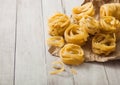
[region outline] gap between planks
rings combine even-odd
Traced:
[[[15,85],[15,78],[16,66],[16,54],[17,42],[17,18],[18,6],[18,0],[16,0],[16,14],[15,18],[16,16],[15,23],[15,40],[14,53],[14,70],[13,81],[13,85]]]

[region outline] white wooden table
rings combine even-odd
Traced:
[[[71,9],[75,6],[81,5],[80,4],[84,1],[82,0],[0,0],[0,85],[120,85],[120,61],[117,61],[105,63],[85,63],[77,67],[73,67],[73,68],[77,69],[77,75],[63,76],[57,75],[50,75],[48,72],[52,70],[51,66],[51,62],[55,60],[56,58],[52,56],[48,53],[48,48],[46,44],[46,39],[49,37],[47,31],[48,30],[47,21],[48,17],[54,13],[55,12],[60,12],[65,13],[68,15],[72,14],[71,13]],[[67,73],[67,75],[71,74]]]

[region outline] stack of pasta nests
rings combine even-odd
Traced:
[[[72,12],[72,16],[73,22],[71,22],[69,17],[66,15],[61,13],[57,13],[52,16],[48,21],[49,29],[49,33],[51,36],[48,40],[48,44],[49,46],[53,46],[61,48],[59,52],[59,55],[63,63],[70,65],[78,65],[84,62],[85,60],[84,51],[81,46],[85,45],[88,38],[92,38],[92,51],[97,54],[100,55],[108,55],[112,52],[115,51],[116,45],[116,40],[119,36],[120,26],[120,21],[119,23],[120,17],[120,5],[119,3],[115,3],[105,4],[100,7],[100,19],[98,20],[94,18],[95,14],[95,10],[93,5],[92,2],[89,2],[81,6],[73,8]]]

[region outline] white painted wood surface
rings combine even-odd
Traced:
[[[42,23],[43,23],[42,19],[41,15],[42,17],[41,1],[39,0],[17,0],[17,30],[16,37],[17,35],[16,53],[16,57],[15,74],[15,85],[45,85],[47,84],[46,73],[46,68],[45,61],[44,50],[43,37],[44,35],[42,30],[43,28]]]
[[[72,8],[75,6],[79,6],[82,2],[84,0],[0,0],[0,85],[119,85],[120,81],[120,61],[109,62],[105,63],[85,63],[81,65],[76,67],[71,67],[77,70],[77,75],[73,75],[68,71],[64,73],[57,75],[50,75],[49,72],[53,70],[51,66],[52,66],[51,63],[59,58],[52,56],[48,53],[48,47],[46,41],[49,36],[48,33],[47,19],[53,14],[56,12],[60,12],[65,13],[70,16]],[[70,69],[69,67],[66,68]]]
[[[14,73],[14,53],[15,51],[14,52],[15,48],[15,31],[16,27],[15,29],[16,17],[16,0],[0,0],[0,85],[13,85]]]

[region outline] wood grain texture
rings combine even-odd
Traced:
[[[120,60],[114,60],[116,61],[112,61],[104,63],[105,69],[107,76],[107,77],[109,81],[109,85],[119,85],[120,81],[120,75],[119,77],[120,73]],[[118,42],[117,43],[117,47],[115,53],[114,52],[113,56],[118,56],[116,57],[120,58],[120,51],[119,53],[120,45],[120,41]]]
[[[15,29],[16,13],[16,0],[0,0],[0,85],[13,85],[14,69],[14,56],[15,40]]]
[[[45,56],[44,57],[43,36],[44,36],[43,33],[42,28],[43,30],[42,22],[43,24],[42,18],[41,1],[42,0],[16,0],[18,1],[17,4],[18,4],[17,7],[17,37],[16,54],[16,60],[15,81],[15,85],[47,85],[46,73]]]
[[[109,81],[109,85],[119,85],[120,83],[120,75],[119,77],[120,73],[120,61],[112,61],[105,63],[105,68],[107,76]]]
[[[48,53],[48,47],[46,42],[46,59],[47,69],[47,73],[48,85],[74,85],[73,82],[74,84],[73,80],[73,76],[71,75],[69,71],[68,71],[64,73],[62,73],[58,75],[50,75],[49,72],[53,70],[52,66],[52,62],[57,60],[60,58],[52,56],[50,56],[52,55]],[[43,12],[44,18],[43,16],[44,21],[44,25],[45,35],[45,39],[46,41],[49,36],[48,33],[48,26],[47,21],[48,23],[48,18],[54,14],[54,13],[59,12],[63,13],[64,11],[63,6],[62,8],[61,0],[42,0],[43,4]]]
[[[120,81],[120,61],[114,61],[103,63],[94,63],[96,62],[89,63],[85,63],[81,65],[77,66],[72,66],[70,67],[66,66],[66,72],[56,75],[50,75],[49,72],[53,70],[52,66],[52,62],[58,60],[60,59],[57,57],[52,56],[48,51],[49,46],[48,48],[46,41],[48,37],[49,39],[48,29],[49,29],[47,24],[48,20],[48,18],[56,12],[66,13],[69,17],[71,15],[71,11],[73,7],[78,6],[84,1],[82,0],[0,0],[0,85],[119,85]],[[70,71],[70,68],[77,70],[77,75],[72,75]],[[92,54],[86,52],[87,56]]]
[[[76,75],[74,75],[74,81],[75,85],[108,85],[108,82],[106,74],[103,63],[86,63],[82,64],[83,65],[72,67],[75,69],[76,69],[78,74]],[[83,0],[78,0],[80,1],[76,0],[78,1],[74,0],[69,1],[67,0],[63,0],[63,2],[66,12],[66,14],[70,16],[72,13],[72,8],[78,6],[80,6],[83,2]],[[87,53],[84,54],[89,55],[93,56],[89,53],[91,52]]]

